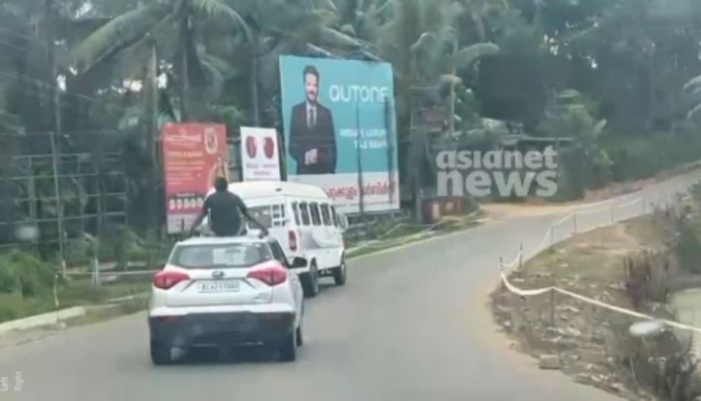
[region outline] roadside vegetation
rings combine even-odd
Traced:
[[[283,54],[390,62],[394,70],[400,183],[404,210],[414,210],[409,194],[436,188],[432,161],[437,149],[493,149],[524,135],[552,142],[562,138],[558,201],[582,200],[586,193],[632,181],[656,177],[658,173],[701,158],[701,90],[699,50],[701,5],[689,0],[591,0],[566,2],[509,0],[308,0],[300,1],[174,0],[6,0],[0,4],[0,235],[0,322],[54,308],[54,289],[59,293],[60,307],[96,302],[137,292],[145,278],[106,280],[100,288],[94,287],[89,275],[55,277],[60,270],[58,239],[65,237],[67,271],[86,273],[93,260],[117,271],[157,268],[174,239],[160,234],[165,218],[159,167],[149,144],[154,134],[167,122],[209,121],[225,124],[236,154],[241,126],[281,127],[278,57]],[[75,154],[101,174],[93,181],[19,161],[55,150],[62,155]],[[412,115],[418,104],[429,104],[446,115],[441,133],[410,135]],[[100,216],[94,198],[114,190],[116,174],[124,178],[124,193],[116,202],[123,219]],[[412,221],[383,240],[394,245],[424,236],[422,222]],[[39,242],[28,244],[18,240],[13,225],[43,223]],[[383,227],[375,227],[350,240],[363,245],[385,234]],[[67,213],[75,217],[63,230],[53,223]],[[118,163],[107,164],[107,151],[120,153]]]
[[[533,356],[556,355],[560,362],[560,369],[580,382],[598,387],[632,400],[692,401],[701,395],[701,372],[697,368],[698,347],[694,347],[691,332],[673,329],[648,339],[633,337],[629,331],[631,325],[642,320],[578,301],[558,293],[552,300],[549,295],[522,298],[507,291],[502,287],[493,294],[492,305],[497,321],[513,339],[517,348]],[[701,248],[701,185],[697,184],[669,210],[658,210],[651,216],[646,216],[578,235],[536,256],[510,276],[510,281],[524,289],[554,286],[610,304],[665,319],[679,321],[679,315],[671,301],[676,291],[701,285],[701,270],[698,264]],[[692,325],[696,322],[683,321]]]

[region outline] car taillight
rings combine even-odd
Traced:
[[[153,285],[157,288],[166,290],[171,288],[177,284],[190,278],[187,274],[181,272],[167,271],[160,271],[154,275],[153,280]]]
[[[270,286],[275,286],[285,282],[287,279],[287,272],[284,268],[280,267],[268,267],[270,268],[265,268],[251,271],[246,277],[256,279]]]
[[[289,248],[294,252],[297,251],[297,236],[295,232],[296,231],[290,230],[288,233]]]

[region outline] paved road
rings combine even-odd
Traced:
[[[71,329],[53,338],[0,350],[0,377],[9,376],[9,386],[12,391],[15,371],[22,372],[22,392],[0,393],[0,399],[47,401],[165,400],[172,401],[203,399],[216,400],[361,401],[397,400],[412,401],[548,400],[589,401],[615,400],[609,396],[587,387],[575,384],[558,372],[544,373],[532,367],[533,362],[505,349],[505,340],[495,329],[485,305],[487,295],[497,280],[499,256],[513,256],[521,239],[527,251],[537,246],[549,224],[563,216],[540,216],[499,221],[458,234],[353,261],[346,288],[330,288],[308,303],[306,326],[307,342],[296,364],[253,361],[223,364],[203,363],[157,368],[149,363],[147,348],[147,328],[144,315],[139,314],[88,327]],[[683,186],[689,179],[678,179],[658,187],[658,193],[667,194],[670,188]],[[611,218],[605,211],[587,219],[587,224]],[[636,196],[630,195],[616,201],[624,202]]]

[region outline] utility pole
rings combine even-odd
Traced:
[[[356,103],[356,155],[358,180],[357,180],[359,191],[359,210],[361,218],[364,222],[365,218],[364,191],[362,160],[363,139],[361,134],[359,105],[360,104]]]
[[[60,91],[57,80],[58,76],[56,57],[56,17],[54,0],[46,0],[44,4],[44,16],[45,41],[47,61],[49,65],[49,69],[47,79],[47,85],[50,96],[50,102],[52,130],[50,136],[52,159],[53,180],[57,213],[57,225],[59,248],[59,255],[61,267],[61,275],[65,275],[66,264],[65,261],[65,229],[64,214],[60,182],[60,166],[59,153],[61,152],[59,142],[62,137],[61,131],[60,100]]]
[[[456,99],[455,80],[451,78],[457,75],[456,63],[457,64],[455,59],[457,55],[458,49],[458,39],[457,32],[453,29],[453,45],[451,67],[450,95],[449,112],[449,134],[452,136],[455,130],[455,105]]]
[[[65,275],[66,264],[65,261],[65,239],[64,214],[59,175],[60,174],[59,161],[56,137],[56,133],[51,132],[50,136],[52,160],[53,180],[55,199],[57,211],[57,225],[59,248],[59,254],[61,266],[61,272],[62,276]]]
[[[149,55],[146,67],[145,87],[145,115],[147,123],[145,127],[144,138],[147,150],[150,160],[149,173],[147,177],[149,183],[147,208],[148,214],[147,230],[160,225],[160,214],[158,196],[160,186],[158,184],[159,161],[158,152],[158,80],[158,68],[157,47],[155,39],[149,35],[146,39]]]

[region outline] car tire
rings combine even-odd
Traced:
[[[300,325],[296,330],[295,341],[296,339],[296,346],[299,347],[303,346],[304,344],[302,328],[301,323]]]
[[[334,280],[335,284],[338,286],[342,286],[346,283],[347,277],[347,267],[344,259],[341,260],[341,265],[333,269],[332,273]]]
[[[172,364],[173,360],[171,356],[171,347],[167,346],[156,340],[151,339],[150,344],[150,353],[151,359],[153,364],[159,366]]]
[[[279,360],[283,362],[292,362],[296,360],[297,354],[297,329],[295,329],[287,336],[285,338],[280,345],[278,350],[279,354]]]
[[[312,298],[316,296],[319,292],[319,278],[317,266],[315,261],[311,261],[310,268],[309,272],[303,275],[302,280],[303,289],[305,297]]]

